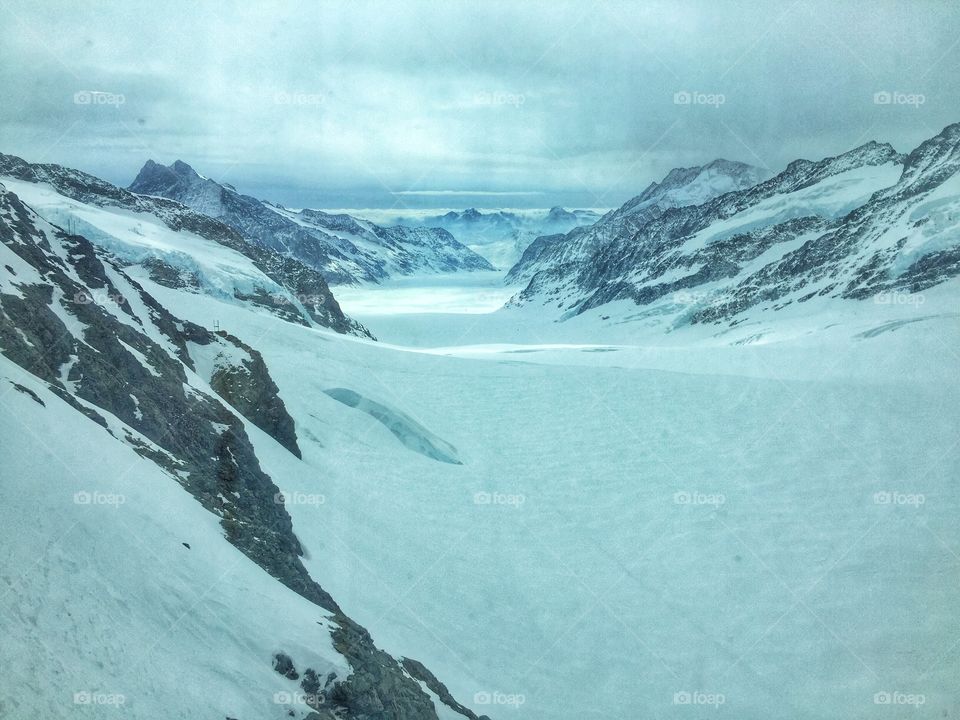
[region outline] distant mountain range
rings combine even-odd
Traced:
[[[529,244],[542,235],[568,232],[574,228],[593,224],[601,217],[600,213],[589,209],[568,210],[561,207],[554,207],[547,210],[481,210],[470,208],[461,211],[453,210],[443,214],[420,217],[398,213],[395,220],[405,224],[446,229],[466,245],[489,260],[495,266],[505,269],[514,264]]]
[[[702,167],[675,171],[590,227],[537,239],[508,273],[508,281],[527,281],[527,286],[510,301],[511,306],[544,305],[562,319],[596,309],[613,322],[632,320],[668,329],[686,324],[763,325],[778,310],[807,303],[872,298],[885,303],[891,294],[915,294],[960,274],[960,124],[952,124],[904,157],[887,144],[871,142],[845,153],[818,161],[796,160],[775,176],[760,182],[759,170],[721,160]]]
[[[298,260],[319,271],[329,284],[377,283],[392,276],[459,271],[492,270],[492,266],[482,257],[459,242],[446,230],[436,227],[379,226],[371,222],[343,214],[330,214],[317,210],[295,211],[240,193],[233,187],[202,176],[187,164],[179,160],[167,167],[148,160],[129,188],[132,192],[175,200],[199,212],[222,221],[258,245]]]

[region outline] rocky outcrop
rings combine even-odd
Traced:
[[[297,441],[294,421],[287,411],[276,386],[260,353],[234,336],[221,330],[205,349],[205,353],[215,353],[210,364],[208,381],[212,389],[233,408],[300,459],[301,453]],[[223,348],[224,352],[217,352],[218,347]]]
[[[420,662],[410,658],[402,658],[401,661],[404,669],[413,677],[422,682],[446,705],[451,709],[463,715],[471,720],[490,720],[486,715],[478,716],[471,710],[457,702],[443,683],[427,668]]]

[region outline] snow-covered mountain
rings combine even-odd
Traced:
[[[960,273],[960,177],[960,124],[951,125],[904,157],[888,145],[871,142],[838,156],[817,161],[797,160],[771,179],[742,190],[727,192],[701,204],[661,208],[651,216],[636,210],[643,202],[632,202],[593,225],[585,242],[583,231],[540,240],[510,272],[514,279],[530,277],[529,285],[511,301],[512,305],[547,304],[564,318],[604,306],[604,314],[668,329],[690,323],[757,324],[759,338],[772,313],[797,304],[873,298],[878,302],[919,292]]]
[[[507,268],[513,265],[529,245],[539,236],[567,232],[574,228],[594,224],[602,215],[589,209],[568,210],[561,207],[554,207],[547,210],[501,210],[483,211],[473,208],[460,211],[452,210],[447,213],[410,219],[400,217],[405,223],[416,222],[424,226],[433,226],[446,229],[462,242],[500,268]]]
[[[231,311],[301,329],[321,343],[333,336],[317,323],[362,336],[362,329],[344,317],[313,270],[292,270],[290,258],[271,265],[261,250],[244,255],[244,241],[230,228],[171,201],[144,198],[60,166],[33,166],[3,155],[0,182],[0,362],[4,471],[4,549],[22,570],[0,573],[2,598],[22,598],[4,612],[4,650],[23,654],[17,695],[0,699],[4,717],[56,716],[119,705],[137,717],[189,718],[204,715],[241,718],[305,716],[310,719],[419,720],[441,717],[475,718],[422,663],[386,654],[313,577],[288,509],[299,503],[322,504],[321,495],[287,494],[305,473],[303,426],[291,416],[271,369],[256,346],[262,335],[239,337],[174,314],[154,293],[169,292],[191,306],[204,297]],[[324,303],[307,308],[283,282],[297,283],[305,277],[324,293]],[[40,554],[32,538],[53,531],[72,534],[69,549]],[[235,297],[242,287],[251,295],[266,290],[286,300],[283,312],[263,312],[258,302]],[[396,415],[390,427],[416,433],[419,426]],[[57,678],[38,677],[47,662],[58,662]],[[55,643],[56,659],[38,656]],[[62,692],[41,691],[52,680]]]
[[[908,694],[932,717],[954,716],[957,672],[956,437],[960,391],[951,350],[958,342],[955,282],[926,289],[927,305],[838,300],[830,323],[802,318],[786,341],[738,344],[753,331],[740,326],[718,339],[709,323],[688,324],[656,345],[623,323],[615,346],[597,315],[637,303],[625,298],[556,324],[551,305],[477,315],[408,317],[427,337],[422,347],[373,342],[328,304],[310,308],[292,288],[295,278],[320,278],[316,271],[250,243],[228,226],[171,200],[138,196],[74,171],[4,158],[0,181],[0,542],[6,561],[0,565],[0,716],[17,720],[37,717],[310,720],[474,720],[478,713],[535,720],[681,716],[699,699],[717,720],[793,716],[816,719],[875,716],[879,698]],[[862,216],[861,233],[894,232],[932,259],[932,242],[951,253],[956,145],[946,134],[904,160],[876,147],[874,164],[849,158],[798,167],[792,193],[722,196],[776,225],[794,221],[794,199],[836,221],[891,172],[880,211]],[[764,318],[780,326],[811,303],[795,303]],[[477,344],[487,322],[501,327],[501,338]],[[572,328],[595,333],[591,341],[561,336]],[[846,252],[840,232],[823,250]],[[736,233],[747,214],[727,214]],[[923,622],[902,622],[921,605]]]
[[[493,269],[487,261],[459,242],[445,229],[433,227],[380,226],[368,221],[342,214],[330,214],[316,210],[294,211],[238,192],[233,187],[202,176],[187,164],[179,160],[167,167],[149,159],[129,188],[134,193],[173,199],[205,215],[221,220],[258,245],[296,259],[320,272],[330,284],[354,284],[358,282],[378,282],[395,275]]]
[[[131,274],[146,276],[160,284],[250,304],[294,322],[327,327],[340,332],[369,336],[365,328],[344,315],[322,275],[300,261],[253,244],[228,225],[168,199],[137,195],[83,172],[52,164],[31,164],[15,156],[0,154],[0,181],[48,221],[90,239],[113,254]]]
[[[743,163],[718,159],[701,167],[679,168],[673,170],[659,183],[653,182],[639,195],[631,199],[620,208],[607,213],[590,227],[577,227],[571,230],[560,228],[547,228],[528,247],[507,274],[507,281],[513,283],[528,280],[540,271],[556,268],[567,263],[584,263],[600,248],[616,236],[630,233],[670,208],[700,204],[724,193],[751,187],[765,178],[768,174],[763,170]]]

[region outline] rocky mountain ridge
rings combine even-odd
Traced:
[[[686,324],[752,322],[760,314],[815,299],[862,299],[893,292],[916,293],[957,275],[960,246],[956,240],[960,195],[957,180],[960,125],[955,123],[904,157],[889,145],[872,141],[841,155],[817,161],[796,160],[774,177],[741,190],[725,193],[699,205],[664,208],[635,224],[625,221],[640,203],[632,201],[589,228],[590,242],[582,241],[583,231],[538,240],[511,273],[512,279],[530,278],[526,287],[512,299],[511,305],[546,304],[554,307],[561,317],[569,317],[622,300],[638,306],[632,317],[662,324],[667,330]]]
[[[320,272],[329,284],[376,283],[397,275],[493,269],[487,261],[456,240],[449,232],[440,228],[382,227],[368,221],[342,214],[330,214],[317,210],[292,210],[237,192],[233,187],[202,176],[180,159],[166,167],[149,159],[128,189],[141,195],[162,197],[175,200],[201,213],[219,220],[232,227],[253,243],[287,257],[291,257]]]

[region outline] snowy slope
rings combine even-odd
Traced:
[[[14,156],[0,154],[0,182],[23,196],[44,218],[73,232],[85,235],[126,263],[143,264],[158,282],[199,292],[210,293],[252,305],[293,322],[322,325],[346,333],[368,334],[366,330],[344,315],[321,274],[298,261],[252,245],[226,225],[170,200],[138,196],[85,173],[56,165],[30,164]]]
[[[272,654],[285,651],[300,667],[346,675],[350,667],[331,645],[329,613],[283,587],[226,541],[216,519],[155,465],[115,439],[48,390],[45,384],[4,358],[0,358],[0,443],[4,460],[3,500],[0,511],[5,561],[0,574],[0,613],[4,618],[4,640],[0,645],[4,674],[0,713],[4,718],[104,717],[112,713],[129,718],[163,717],[190,720],[218,708],[220,716],[282,718],[291,707],[302,717],[307,706],[282,702],[302,689],[272,670]]]
[[[0,346],[6,378],[2,383],[4,456],[9,460],[2,480],[9,521],[2,524],[4,546],[17,561],[2,575],[4,598],[13,600],[4,649],[18,654],[35,647],[16,675],[7,672],[0,702],[17,719],[43,712],[53,717],[124,704],[127,717],[171,716],[243,716],[331,718],[398,720],[477,715],[454,701],[441,682],[424,666],[383,653],[364,628],[353,621],[302,564],[309,554],[293,530],[288,508],[303,501],[303,495],[285,493],[290,477],[303,474],[297,426],[257,346],[263,338],[215,332],[170,313],[134,277],[152,283],[147,265],[126,265],[114,254],[46,221],[6,187],[0,185]],[[219,305],[307,329],[315,329],[222,297]],[[285,478],[268,475],[258,454],[289,459]],[[213,296],[168,283],[189,307]],[[42,684],[51,676],[70,681],[70,692],[49,693]],[[66,546],[55,529],[72,520],[80,537]],[[160,652],[161,640],[182,621],[186,634]],[[124,527],[142,542],[136,553],[123,554]],[[177,553],[196,552],[181,571],[165,569]],[[80,212],[94,228],[112,229],[96,212]],[[150,248],[157,245],[162,229],[142,232]],[[90,234],[115,250],[116,233]],[[213,618],[185,619],[192,610],[206,610]],[[32,564],[38,540],[50,550]],[[294,710],[285,699],[293,695],[307,697]],[[88,654],[95,637],[103,656]],[[64,470],[78,481],[64,486]],[[47,189],[27,188],[46,198]]]
[[[677,693],[721,694],[724,704],[704,709],[717,718],[798,716],[808,718],[875,717],[877,692],[923,693],[922,718],[958,711],[950,680],[960,668],[955,612],[958,583],[954,431],[960,390],[945,346],[960,340],[957,316],[884,330],[886,317],[921,318],[916,307],[869,306],[872,314],[840,328],[750,348],[717,347],[707,334],[671,348],[669,358],[634,347],[564,344],[458,348],[455,340],[477,321],[468,314],[449,346],[425,352],[349,341],[331,343],[292,326],[267,330],[274,320],[224,308],[226,323],[240,336],[277,332],[264,354],[303,433],[305,461],[322,481],[300,476],[288,490],[326,493],[319,524],[316,508],[305,504],[291,508],[296,530],[312,553],[308,564],[389,649],[407,648],[443,673],[453,694],[491,702],[490,713],[528,718],[665,717],[687,712],[673,702]],[[463,466],[438,462],[403,445],[382,422],[324,395],[338,387],[405,413],[456,449]],[[263,452],[264,463],[276,477],[292,477],[288,455]],[[181,306],[176,292],[155,287],[166,305],[188,314],[215,311]],[[322,343],[325,363],[306,378],[299,370],[315,356]],[[685,368],[684,374],[649,370],[659,363]],[[922,602],[923,621],[901,622]]]

